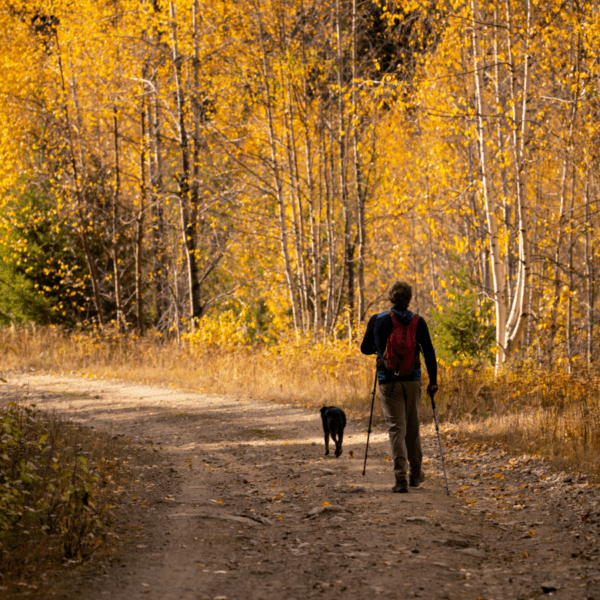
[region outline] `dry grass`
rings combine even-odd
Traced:
[[[550,373],[524,368],[509,370],[497,379],[490,370],[475,371],[465,368],[454,368],[445,372],[445,392],[452,402],[446,405],[445,415],[448,421],[454,423],[462,430],[476,437],[500,441],[510,448],[543,456],[560,468],[600,476],[600,375],[584,368],[571,376],[559,371]]]
[[[102,336],[72,335],[57,329],[41,329],[21,328],[0,330],[0,347],[4,347],[3,365],[5,369],[27,368],[100,377],[117,378],[148,383],[163,384],[210,393],[223,393],[310,405],[336,404],[359,413],[364,412],[365,403],[369,403],[373,382],[373,360],[358,354],[348,356],[347,343],[341,356],[338,348],[324,348],[316,354],[307,354],[302,350],[288,347],[272,350],[240,346],[228,349],[214,347],[204,352],[185,343],[180,344],[148,337],[140,340],[119,336],[106,335]]]
[[[3,365],[7,369],[24,367],[55,372],[84,374],[89,376],[116,378],[167,385],[205,392],[234,394],[310,406],[335,404],[361,418],[369,413],[373,381],[373,358],[361,356],[357,351],[340,344],[316,347],[306,343],[300,347],[282,346],[274,349],[239,347],[225,349],[221,347],[198,348],[148,337],[141,340],[106,334],[102,336],[71,335],[55,329],[35,330],[25,328],[0,331],[0,343],[4,349]],[[439,393],[436,399],[439,418],[448,426],[457,427],[475,437],[503,442],[516,450],[539,454],[556,463],[559,467],[600,476],[600,377],[585,370],[576,376],[522,369],[509,371],[496,379],[488,369],[477,370],[461,367],[441,368]],[[432,419],[430,404],[424,400],[422,413],[425,421]],[[380,406],[376,402],[376,418],[380,418]]]

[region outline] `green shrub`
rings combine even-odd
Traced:
[[[435,345],[440,358],[451,364],[464,363],[477,363],[488,362],[492,359],[495,336],[495,328],[491,318],[493,306],[492,302],[483,298],[475,292],[462,272],[456,276],[450,277],[450,285],[447,291],[446,302],[437,310],[433,311]]]
[[[35,405],[25,406],[11,401],[0,413],[0,566],[7,567],[15,574],[29,560],[28,555],[42,552],[60,558],[80,560],[91,552],[101,543],[100,537],[109,507],[107,493],[101,493],[105,457],[94,456],[95,464],[92,468],[84,454],[90,453],[82,430],[44,415],[35,409]]]

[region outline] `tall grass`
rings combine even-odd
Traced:
[[[65,373],[84,374],[97,377],[119,378],[150,383],[165,384],[210,393],[223,393],[308,404],[342,404],[350,409],[361,410],[373,384],[373,360],[359,354],[345,342],[337,342],[326,345],[302,344],[281,344],[275,347],[238,345],[227,348],[214,345],[203,347],[185,341],[178,343],[150,336],[139,339],[117,335],[70,334],[60,329],[23,327],[0,329],[0,347],[4,347],[2,364],[5,369],[28,368]]]
[[[2,363],[4,369],[23,368],[113,378],[168,385],[210,393],[224,393],[299,404],[304,406],[339,405],[359,417],[367,415],[370,407],[374,370],[374,358],[361,355],[356,346],[349,346],[347,341],[333,341],[327,344],[316,344],[306,341],[266,346],[238,344],[231,346],[193,339],[179,343],[150,336],[141,339],[111,334],[70,334],[58,329],[34,329],[30,328],[0,330],[0,344],[4,351]],[[440,391],[436,398],[439,416],[444,428],[458,428],[475,437],[498,440],[517,450],[540,454],[562,467],[600,475],[600,376],[587,370],[569,376],[561,372],[546,373],[532,367],[509,368],[496,378],[491,369],[440,366]],[[433,417],[426,398],[423,402],[422,413],[425,422]],[[376,417],[380,417],[380,406],[376,402]]]
[[[452,368],[445,371],[447,397],[452,399],[452,403],[446,405],[447,420],[456,422],[461,429],[479,437],[496,439],[516,450],[539,454],[562,468],[600,476],[600,376],[597,372],[584,368],[569,375],[559,370],[549,372],[524,366],[507,370],[496,378],[491,370],[474,371],[467,368]]]

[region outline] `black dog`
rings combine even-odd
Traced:
[[[346,417],[344,412],[342,409],[335,407],[324,407],[320,409],[324,434],[326,454],[327,456],[329,453],[329,437],[330,435],[336,446],[335,453],[336,458],[342,454],[342,446],[344,429],[346,425]]]

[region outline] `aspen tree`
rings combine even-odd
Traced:
[[[80,140],[78,152],[76,147],[68,102],[68,95],[66,83],[66,77],[63,64],[62,51],[57,30],[54,34],[56,47],[56,57],[62,94],[62,108],[64,116],[67,142],[68,160],[71,170],[72,183],[75,202],[75,212],[78,218],[76,228],[78,237],[81,243],[88,269],[93,292],[93,298],[97,316],[100,327],[104,327],[105,323],[104,309],[101,301],[99,277],[96,266],[96,258],[92,253],[88,235],[87,207],[83,195],[81,170],[83,169],[83,154]],[[77,113],[77,97],[73,72],[71,78],[71,88],[75,109]],[[79,120],[79,127],[76,128],[80,135],[82,126]]]
[[[491,181],[493,159],[490,152],[488,141],[489,135],[486,121],[492,113],[486,98],[484,75],[487,66],[482,50],[481,27],[486,18],[479,7],[478,0],[471,0],[474,83],[477,113],[476,117],[480,158],[481,186],[484,199],[488,232],[496,321],[497,367],[505,361],[513,352],[520,340],[526,320],[526,303],[530,266],[527,234],[527,193],[525,187],[526,147],[528,134],[527,123],[530,68],[529,45],[532,7],[530,0],[525,5],[525,32],[526,40],[523,52],[523,72],[521,102],[519,106],[516,88],[516,66],[514,62],[512,43],[512,9],[508,0],[506,4],[506,20],[508,64],[511,72],[511,87],[513,154],[513,161],[515,169],[515,197],[519,242],[517,278],[515,293],[507,314],[506,276],[502,259],[495,195]]]
[[[267,128],[273,183],[278,209],[281,251],[292,311],[294,325],[297,335],[302,331],[302,319],[301,308],[298,302],[298,287],[292,271],[292,265],[289,248],[287,217],[287,205],[284,193],[284,188],[282,176],[282,170],[278,153],[279,140],[275,131],[274,110],[271,89],[271,84],[272,73],[268,65],[268,59],[264,33],[263,16],[258,5],[253,4],[255,23],[257,28],[260,56],[260,67],[262,79],[261,84],[261,90],[267,122]]]
[[[178,42],[178,22],[175,4],[172,0],[169,4],[171,27],[171,39],[173,70],[177,102],[176,113],[176,121],[179,138],[179,143],[181,171],[177,179],[182,241],[185,252],[187,267],[190,327],[192,332],[200,315],[198,269],[196,253],[197,237],[195,225],[197,217],[197,186],[192,180],[191,152],[186,120],[186,96],[182,74],[182,68],[183,56],[179,53]]]

